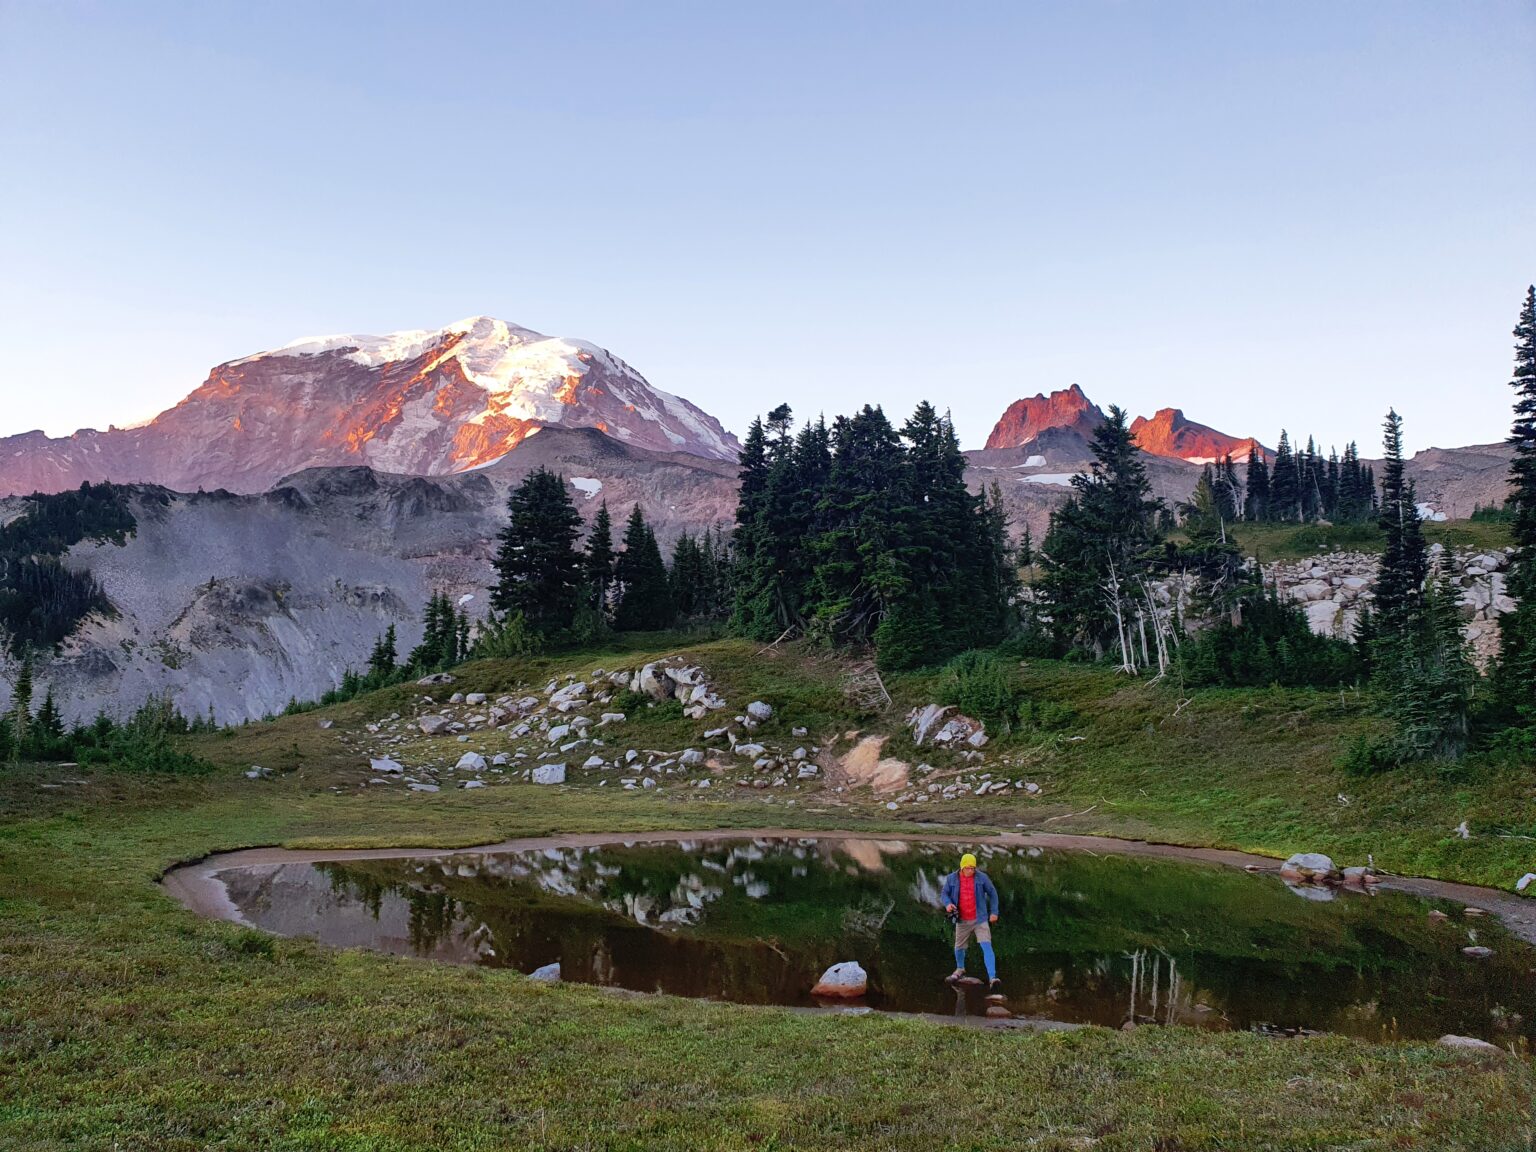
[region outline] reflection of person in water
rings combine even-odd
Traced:
[[[941,900],[955,927],[954,948],[956,967],[949,979],[955,982],[964,978],[967,948],[973,936],[980,945],[990,985],[995,989],[1000,986],[991,938],[991,925],[997,923],[1000,904],[997,890],[986,873],[978,870],[976,856],[966,852],[962,857],[960,870],[945,877],[941,891]]]

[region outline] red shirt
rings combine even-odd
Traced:
[[[959,916],[961,921],[969,923],[977,920],[977,907],[974,874],[968,876],[962,872],[959,881]]]

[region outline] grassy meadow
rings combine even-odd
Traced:
[[[1175,680],[1133,682],[1097,667],[1029,660],[1014,673],[1030,699],[1051,703],[1052,729],[1001,736],[987,747],[987,769],[1039,783],[1041,791],[887,807],[866,790],[740,788],[724,772],[713,787],[625,791],[576,774],[564,788],[515,783],[427,794],[368,785],[369,725],[416,714],[423,688],[402,685],[326,709],[193,738],[211,771],[183,778],[37,764],[0,768],[0,1147],[8,1149],[845,1149],[1509,1149],[1530,1147],[1533,1077],[1525,1059],[1418,1044],[1372,1045],[1329,1035],[1291,1040],[1175,1029],[988,1032],[904,1018],[811,1014],[536,984],[513,972],[442,966],[276,938],[186,913],[154,883],[170,865],[216,851],[256,845],[453,847],[557,832],[727,828],[1012,830],[1020,826],[1239,848],[1275,856],[1313,849],[1356,864],[1507,887],[1536,861],[1536,787],[1529,766],[1474,757],[1458,768],[1350,778],[1336,764],[1346,741],[1375,722],[1355,693],[1278,690],[1181,692]],[[760,697],[777,709],[757,735],[783,745],[799,725],[826,747],[848,748],[857,733],[887,733],[886,755],[949,764],[912,744],[900,722],[910,707],[934,699],[936,673],[887,678],[891,704],[871,710],[849,698],[847,664],[807,647],[664,636],[635,638],[606,652],[465,665],[450,692],[541,687],[552,677],[681,651],[708,670],[734,708]],[[621,741],[640,749],[700,745],[701,723],[665,705],[633,711]],[[388,751],[403,762],[456,757],[464,745],[413,734]],[[273,769],[272,780],[245,779],[252,763]]]

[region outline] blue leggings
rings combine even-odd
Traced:
[[[989,981],[996,978],[996,964],[994,951],[991,942],[978,942],[982,952]],[[954,951],[957,969],[963,970],[966,965],[966,949],[957,947]]]

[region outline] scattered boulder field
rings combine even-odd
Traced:
[[[702,666],[673,656],[627,669],[596,669],[508,692],[465,691],[454,673],[437,673],[416,681],[412,706],[357,726],[320,718],[318,725],[358,758],[357,788],[402,788],[413,792],[470,791],[507,785],[610,787],[635,792],[692,790],[695,795],[713,788],[751,789],[793,805],[795,793],[815,792],[820,803],[843,803],[872,794],[889,812],[936,802],[1010,795],[1033,798],[1045,794],[1042,785],[1014,774],[1017,764],[1004,756],[989,764],[985,726],[950,706],[932,704],[915,709],[905,720],[915,746],[931,752],[936,763],[907,761],[885,754],[886,735],[855,730],[815,736],[767,700],[753,699],[733,709],[724,690]],[[698,733],[679,746],[650,747],[635,713],[675,702]],[[252,766],[245,776],[256,781],[272,779],[272,772]]]

